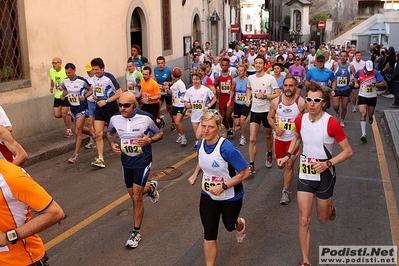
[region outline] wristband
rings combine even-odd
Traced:
[[[286,156],[290,159],[292,155],[292,153],[291,152],[287,152],[285,156]]]

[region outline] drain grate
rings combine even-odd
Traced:
[[[182,171],[179,170],[174,168],[175,167],[167,167],[164,169],[151,169],[150,174],[149,180],[171,180],[179,177],[182,175]]]

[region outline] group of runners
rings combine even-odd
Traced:
[[[142,195],[148,193],[155,204],[159,198],[156,181],[146,183],[152,160],[151,144],[162,139],[166,119],[159,113],[164,100],[172,122],[169,130],[177,131],[176,142],[185,147],[188,142],[182,122],[188,109],[195,138],[194,145],[200,155],[210,149],[200,140],[205,139],[210,146],[222,149],[213,129],[225,128],[227,138],[234,142],[235,128],[239,128],[238,145],[247,145],[247,121],[249,115],[249,162],[247,166],[248,175],[255,175],[255,161],[259,145],[257,141],[261,124],[265,138],[265,166],[270,169],[273,165],[273,158],[277,159],[277,166],[285,169],[280,204],[287,205],[290,201],[290,191],[296,158],[300,156],[300,165],[298,186],[299,226],[299,236],[303,259],[302,265],[310,265],[309,253],[310,239],[309,227],[314,197],[319,221],[324,223],[335,218],[336,212],[332,199],[335,180],[335,165],[349,158],[353,153],[344,131],[348,102],[352,101],[352,112],[360,111],[360,141],[367,142],[366,121],[373,123],[374,110],[377,100],[377,88],[384,88],[387,84],[372,62],[362,60],[362,53],[352,47],[348,50],[323,44],[317,49],[311,45],[280,42],[236,44],[214,56],[208,42],[203,49],[196,40],[190,53],[193,62],[190,74],[192,86],[188,88],[182,80],[183,69],[167,67],[164,56],[158,56],[153,70],[148,60],[141,60],[140,47],[134,44],[126,68],[126,88],[124,93],[113,75],[104,71],[104,63],[101,58],[96,58],[86,65],[87,78],[77,77],[73,63],[66,64],[64,68],[58,65],[60,58],[53,58],[52,82],[51,87],[54,92],[54,116],[64,118],[67,129],[64,137],[71,137],[70,116],[75,121],[76,149],[69,162],[76,164],[83,132],[91,137],[87,148],[97,147],[98,155],[93,162],[92,166],[105,167],[103,153],[103,131],[105,124],[109,127],[108,139],[114,152],[122,155],[125,182],[133,203],[134,229],[125,245],[135,248],[141,240],[140,229],[143,212]],[[214,200],[230,201],[234,198],[242,199],[242,180],[248,177],[240,173],[236,182],[202,181],[222,188],[214,190],[203,186],[202,191]],[[238,217],[240,206],[233,216],[233,226],[225,224],[229,231],[236,229],[242,239],[245,228],[245,220]],[[205,234],[204,250],[214,249],[214,244],[206,241],[216,241],[216,236]],[[343,150],[337,155],[332,156],[332,146],[335,140]],[[231,185],[236,189],[226,197],[212,197],[230,189]],[[193,185],[197,176],[202,170],[199,165],[189,182]],[[132,134],[124,132],[124,128],[141,127]],[[237,165],[236,172],[241,173],[245,158]],[[332,101],[334,116],[329,115],[326,111]],[[115,143],[111,135],[119,133],[119,142]],[[63,68],[66,72],[64,76],[56,76]],[[206,232],[209,221],[203,221]],[[228,161],[220,149],[221,158]],[[300,155],[299,143],[304,145]],[[85,128],[85,117],[90,117]],[[213,262],[217,255],[207,259]],[[236,174],[229,173],[231,180]]]

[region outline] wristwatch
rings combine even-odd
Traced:
[[[329,167],[333,166],[332,162],[329,160],[327,160],[326,163],[328,167]]]
[[[285,156],[286,156],[290,159],[292,155],[292,153],[291,152],[287,152]]]
[[[18,236],[16,230],[14,229],[10,230],[9,229],[6,233],[6,237],[7,241],[11,243],[12,244],[16,244],[17,240],[18,240]]]
[[[105,100],[106,104],[108,103],[108,99]]]
[[[222,186],[223,190],[227,190],[228,188],[228,186],[224,183],[222,183]]]

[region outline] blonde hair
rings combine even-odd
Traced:
[[[204,112],[200,119],[200,122],[207,121],[214,119],[215,120],[218,127],[220,128],[222,124],[222,118],[218,111],[219,110],[213,109],[209,109],[208,111]]]

